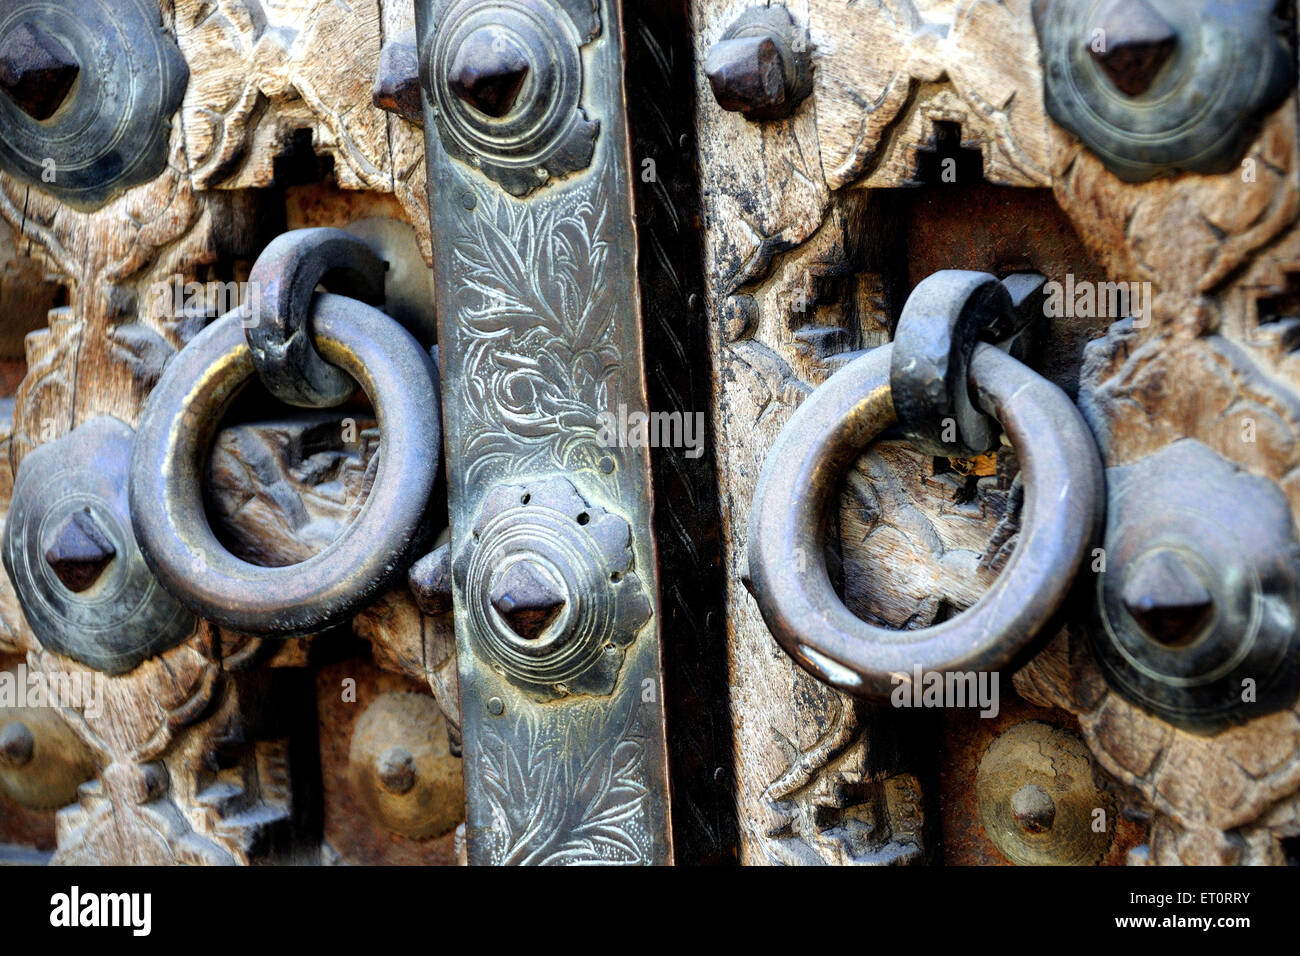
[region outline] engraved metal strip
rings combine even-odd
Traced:
[[[453,590],[463,719],[469,861],[474,864],[557,863],[663,864],[672,861],[660,653],[660,611],[648,449],[611,443],[603,415],[647,411],[629,148],[623,84],[621,12],[615,0],[416,0],[417,30],[429,174],[452,537]]]

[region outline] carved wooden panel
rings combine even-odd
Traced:
[[[1095,597],[1086,584],[1069,606],[1067,629],[1004,686],[1001,716],[990,722],[958,710],[941,722],[887,705],[869,708],[819,683],[777,648],[745,586],[749,507],[767,450],[806,395],[856,355],[890,339],[907,292],[935,270],[1034,271],[1075,288],[1107,289],[1106,283],[1149,283],[1145,310],[1113,314],[1083,305],[1044,317],[1036,368],[1079,400],[1109,466],[1128,464],[1184,438],[1196,438],[1224,458],[1277,483],[1296,511],[1292,460],[1298,378],[1291,349],[1297,208],[1295,99],[1265,101],[1257,123],[1243,122],[1229,170],[1125,182],[1047,112],[1041,39],[1030,0],[874,0],[853,4],[798,0],[785,4],[813,52],[813,92],[787,118],[756,122],[720,106],[704,68],[697,65],[709,313],[712,330],[728,604],[728,638],[743,862],[847,862],[845,818],[876,808],[869,863],[896,859],[900,842],[917,858],[963,862],[1005,862],[975,804],[974,778],[1002,734],[1045,721],[1078,742],[1122,819],[1090,862],[1283,862],[1283,840],[1296,834],[1292,709],[1209,735],[1173,727],[1107,688],[1089,650]],[[1016,459],[1009,451],[970,461],[929,458],[900,442],[880,441],[848,473],[828,536],[829,565],[844,602],[860,617],[892,628],[921,628],[954,616],[978,600],[1017,541]],[[709,0],[694,10],[698,64],[749,5],[742,0]],[[904,778],[913,815],[938,793],[941,818],[912,827],[887,798]],[[1266,47],[1274,42],[1266,19],[1235,28]],[[855,745],[875,752],[866,765],[846,774],[844,754]],[[1177,25],[1184,48],[1199,42],[1173,7],[1156,3]],[[807,795],[781,803],[796,772]]]
[[[1300,506],[1300,178],[1294,3],[1152,0],[708,0],[623,3],[628,152],[566,99],[572,135],[548,168],[500,143],[470,190],[429,198],[428,144],[446,143],[451,163],[471,156],[446,122],[425,134],[412,3],[358,0],[90,0],[80,21],[52,0],[24,0],[24,24],[0,19],[0,514],[7,574],[0,578],[0,863],[463,863],[466,772],[501,859],[531,859],[536,817],[560,812],[548,782],[491,753],[465,767],[448,553],[338,627],[289,641],[232,632],[191,616],[154,591],[113,481],[166,364],[218,316],[249,302],[249,270],[269,241],[291,228],[340,227],[386,260],[384,308],[428,349],[435,344],[433,245],[458,236],[464,283],[445,297],[464,336],[449,357],[471,396],[444,452],[485,519],[532,492],[590,518],[604,513],[560,478],[479,502],[485,474],[578,468],[608,492],[624,480],[622,462],[649,460],[636,488],[649,537],[634,544],[651,593],[617,604],[633,635],[655,609],[665,686],[651,722],[665,721],[672,806],[655,807],[656,833],[622,830],[620,812],[644,797],[640,760],[660,743],[632,718],[576,726],[610,776],[595,782],[575,749],[546,745],[550,771],[611,799],[584,808],[620,860],[674,853],[678,862],[806,865],[1287,863],[1300,833],[1300,747],[1294,574]],[[1061,615],[980,709],[917,710],[850,696],[815,679],[776,644],[747,585],[750,510],[771,447],[806,398],[863,353],[893,340],[905,301],[921,280],[944,269],[1046,276],[1055,302],[1034,324],[1029,364],[1078,403],[1104,460],[1112,520]],[[858,458],[838,486],[824,550],[838,596],[864,622],[910,632],[943,623],[980,601],[1015,552],[1024,528],[1021,457],[1007,442],[976,458],[934,457],[889,433]],[[363,508],[391,435],[364,394],[323,412],[288,409],[255,385],[226,413],[203,471],[206,515],[225,548],[258,565],[291,566],[330,546]],[[1202,627],[1198,667],[1238,616],[1250,619],[1246,649],[1183,695],[1158,667],[1130,667],[1116,581],[1164,586],[1181,585],[1160,627]],[[705,417],[703,454],[593,452],[598,412],[626,377],[660,410]],[[534,283],[572,297],[582,348],[525,375],[502,362],[501,334],[532,340],[569,326]],[[624,354],[604,320],[638,292],[609,285],[615,256],[637,260],[644,356]],[[582,178],[595,142],[631,171],[636,228],[611,229],[608,181]],[[61,140],[107,83],[122,89],[119,124]],[[654,664],[643,643],[589,677],[603,693]],[[563,181],[589,192],[571,211],[518,198]],[[432,546],[451,540],[443,481],[425,518]],[[122,34],[120,61],[95,53],[94,25]],[[1146,529],[1183,557],[1143,565]],[[618,538],[614,584],[635,584]],[[494,295],[517,303],[513,325],[500,325]],[[1168,120],[1153,141],[1135,145],[1133,130]],[[122,599],[101,614],[94,603],[110,585]],[[1188,565],[1214,578],[1198,593]]]
[[[162,137],[160,168],[75,208],[64,203],[59,153],[45,183],[0,172],[5,330],[0,372],[5,394],[3,505],[7,511],[14,475],[32,451],[105,414],[133,427],[166,362],[210,319],[245,300],[250,264],[267,241],[286,229],[320,225],[352,227],[391,258],[390,307],[431,344],[429,236],[422,133],[418,127],[371,104],[371,94],[384,41],[414,27],[410,5],[283,0],[279,2],[130,0],[188,68],[178,112],[151,121]],[[453,830],[461,817],[457,701],[450,621],[422,616],[403,587],[355,620],[354,632],[286,643],[225,633],[201,621],[180,644],[116,676],[100,673],[40,646],[7,579],[0,583],[0,647],[6,677],[80,678],[97,691],[75,706],[50,709],[89,756],[89,770],[57,804],[28,808],[0,795],[0,856],[71,863],[454,862]],[[315,552],[337,536],[366,492],[371,459],[383,441],[368,405],[305,417],[250,394],[217,440],[208,478],[210,515],[226,543],[256,563],[288,564]],[[346,775],[354,728],[367,710],[394,693],[416,700],[432,743],[375,739],[357,752],[361,775],[390,771],[377,785],[403,788],[402,747],[413,750],[415,786],[370,806],[332,778]],[[394,833],[392,812],[404,800],[423,814],[432,792],[445,808],[435,825]],[[119,18],[125,14],[106,1],[96,6]],[[99,67],[82,62],[83,80]]]

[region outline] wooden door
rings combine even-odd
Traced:
[[[185,613],[159,628],[159,595],[123,585],[115,565],[147,577],[122,500],[132,436],[164,368],[206,324],[247,300],[250,268],[271,239],[292,229],[338,226],[370,245],[386,263],[387,309],[428,348],[434,340],[424,153],[419,126],[372,103],[384,42],[414,28],[410,4],[114,2],[89,4],[73,23],[58,4],[4,4],[6,31],[32,23],[80,73],[51,120],[35,120],[8,89],[4,138],[11,144],[2,184],[7,391],[14,414],[5,434],[5,498],[11,525],[13,476],[33,472],[26,544],[35,556],[4,583],[3,667],[13,686],[77,680],[87,693],[51,709],[19,693],[5,702],[15,755],[0,800],[0,843],[12,857],[63,863],[455,863],[455,828],[463,816],[453,638],[448,618],[421,614],[403,580],[327,632],[288,641],[233,632]],[[319,411],[292,408],[253,390],[221,423],[204,476],[208,516],[227,550],[255,565],[287,566],[320,552],[348,526],[374,479],[379,436],[374,409],[366,400]],[[93,579],[86,590],[57,593],[98,605],[105,634],[63,627],[70,644],[51,651],[31,627],[16,595],[32,569],[53,590],[32,535],[53,534],[43,515],[59,498],[81,493],[101,529],[68,533],[67,556]],[[155,133],[156,144],[134,129],[116,138],[85,125],[80,98],[113,82],[127,92],[120,110]],[[96,60],[88,30],[121,30],[127,62]],[[97,167],[90,194],[74,189],[85,166]],[[96,538],[117,552],[96,572]],[[81,443],[107,422],[115,428],[91,449]],[[429,515],[432,536],[447,523],[435,505]],[[47,446],[55,450],[42,467],[29,456]],[[65,141],[71,129],[87,140],[75,149]],[[111,586],[118,610],[99,593]]]
[[[1294,4],[1269,0],[861,0],[599,2],[90,0],[75,19],[54,0],[0,2],[0,384],[7,420],[0,472],[6,575],[0,582],[0,863],[307,863],[612,862],[774,864],[1294,863],[1300,788],[1295,510],[1300,373],[1294,358],[1300,243]],[[1074,435],[1069,461],[1097,479],[1073,523],[1043,510],[1074,487],[1028,482],[1029,460],[1062,436],[995,428],[981,453],[939,454],[894,429],[875,436],[828,479],[761,507],[791,449],[829,429],[819,410],[881,363],[910,304],[957,272],[1025,320],[1009,357],[970,359],[1032,383]],[[404,355],[404,420],[376,401],[377,380],[326,408],[293,407],[254,380],[228,408],[169,419],[160,396],[210,397],[241,362],[215,350],[221,329],[243,325],[275,257],[315,261],[338,324],[378,329],[357,347]],[[479,534],[507,510],[569,508],[581,527],[607,528],[600,586],[553,601],[535,569],[496,610],[532,641],[580,604],[613,608],[612,668],[542,683],[482,658],[468,571]],[[1049,517],[1074,547],[1044,570],[1056,591],[1006,597],[1044,612],[1017,634],[979,634],[981,669],[906,669],[884,694],[816,642],[810,621],[781,619],[769,581],[789,564],[823,577],[854,619],[904,644],[960,620],[1018,566]],[[220,549],[289,590],[367,526],[357,562],[392,552],[347,602],[273,623],[278,584],[250,585],[227,607],[159,555],[152,518],[173,513],[158,464],[192,480],[183,540],[209,526]],[[447,89],[490,131],[550,99],[567,104],[544,160],[449,119]],[[622,406],[702,427],[600,453],[591,417]],[[808,554],[752,530],[814,494],[829,500],[824,537]],[[534,348],[551,293],[556,329],[593,302],[614,317],[602,330]],[[414,435],[425,465],[394,495],[391,462]],[[529,312],[505,294],[548,270]],[[465,424],[478,414],[505,414],[503,428]]]
[[[846,5],[809,0],[757,11],[741,0],[694,5],[705,245],[727,585],[728,656],[741,860],[747,863],[1281,863],[1294,856],[1296,780],[1294,656],[1294,460],[1297,378],[1286,334],[1294,310],[1297,191],[1292,5],[1243,3],[1211,16],[1206,4],[880,0]],[[825,685],[780,650],[744,581],[756,561],[750,510],[777,434],[815,427],[791,414],[857,356],[893,339],[912,290],[941,269],[1044,276],[1048,282],[1032,367],[1077,402],[1103,457],[1109,523],[1078,569],[1078,587],[1059,615],[1002,674],[1000,705],[920,709],[922,691],[868,700]],[[1007,443],[974,460],[936,456],[884,435],[839,480],[828,528],[829,574],[842,602],[867,623],[920,632],[956,617],[990,590],[1022,535],[1017,454]],[[1287,606],[1276,641],[1245,621],[1229,626],[1234,601],[1273,603]],[[764,86],[761,67],[769,53],[759,36],[812,76]],[[1271,584],[1226,584],[1244,565],[1279,568],[1287,583]],[[1147,634],[1129,605],[1146,601],[1172,633]],[[1229,82],[1228,49],[1250,50],[1246,73]],[[1254,693],[1270,680],[1285,687],[1268,703]]]

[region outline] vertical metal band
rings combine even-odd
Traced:
[[[649,455],[644,443],[623,440],[628,417],[647,411],[632,183],[623,83],[621,11],[615,0],[417,0],[417,43],[424,105],[446,430],[454,596],[463,723],[469,859],[474,864],[612,863],[660,864],[672,861],[659,634],[660,613]]]

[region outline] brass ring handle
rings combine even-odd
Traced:
[[[898,632],[866,624],[847,608],[833,589],[822,554],[830,499],[845,471],[874,438],[896,421],[889,379],[893,345],[883,346],[852,362],[816,390],[792,416],[769,452],[757,489],[748,535],[749,582],[767,625],[778,642],[800,665],[824,682],[853,693],[885,700],[896,687],[895,674],[910,674],[918,665],[926,672],[998,670],[1012,662],[1037,636],[1065,600],[1085,551],[1099,530],[1103,513],[1103,471],[1093,436],[1074,405],[1060,389],[993,345],[979,344],[972,353],[969,379],[979,406],[1003,425],[1019,456],[1026,491],[1019,544],[1005,569],[982,599],[960,615],[929,629]]]
[[[437,371],[428,354],[406,330],[380,311],[357,301],[330,294],[318,294],[311,315],[316,347],[325,359],[349,373],[372,399],[382,438],[377,476],[357,517],[334,542],[305,562],[283,567],[261,567],[236,558],[217,540],[205,517],[201,483],[211,442],[225,409],[256,372],[242,326],[242,307],[215,321],[169,362],[145,409],[132,453],[129,488],[133,531],[147,563],[164,588],[196,614],[233,630],[267,636],[289,637],[317,631],[347,618],[403,573],[424,532],[424,513],[434,487],[440,453],[440,410]]]

